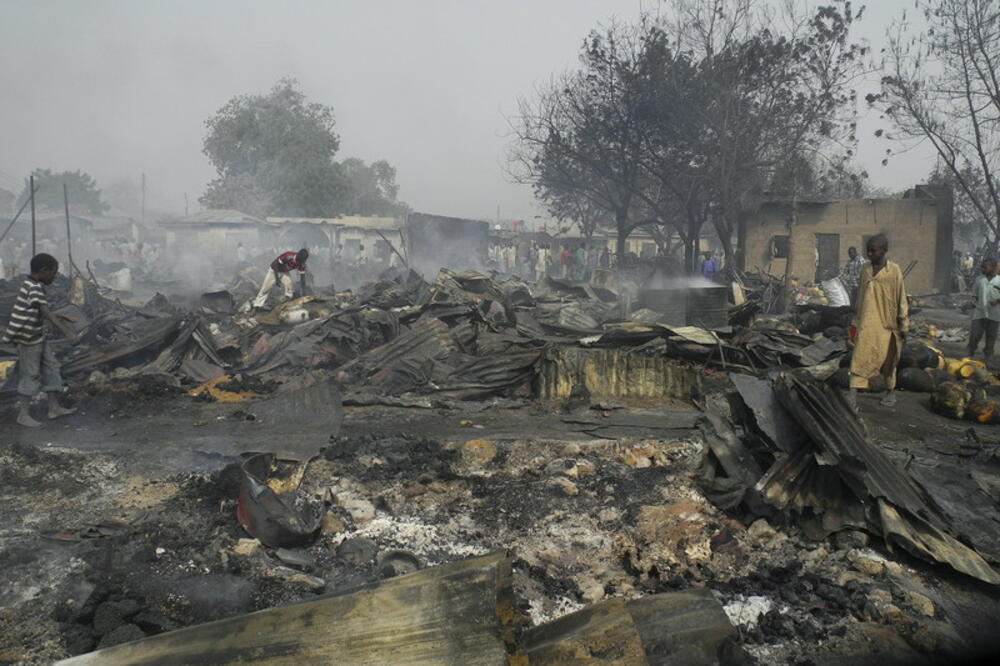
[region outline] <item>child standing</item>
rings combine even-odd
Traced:
[[[77,335],[63,322],[73,322],[74,318],[64,315],[55,315],[49,310],[44,286],[52,283],[58,272],[58,261],[50,255],[42,253],[34,256],[29,264],[31,272],[23,284],[13,307],[8,325],[3,335],[3,341],[15,344],[18,349],[18,391],[20,402],[17,422],[24,427],[37,427],[42,425],[31,417],[29,409],[31,401],[40,390],[48,394],[48,419],[74,413],[75,409],[61,407],[58,402],[58,394],[63,388],[59,365],[47,339],[43,324],[46,319],[72,342],[77,342]]]
[[[887,260],[888,239],[880,233],[867,241],[866,252],[869,262],[864,265],[861,273],[855,319],[857,337],[850,367],[850,390],[847,398],[852,408],[857,409],[856,394],[858,389],[867,389],[871,379],[878,375],[884,377],[887,393],[880,403],[888,408],[896,404],[895,390],[896,370],[909,327],[908,306],[901,268],[895,263]]]

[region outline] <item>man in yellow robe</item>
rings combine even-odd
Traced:
[[[858,389],[867,389],[873,377],[880,375],[885,379],[887,393],[880,403],[884,406],[894,406],[896,401],[895,395],[896,369],[909,327],[908,308],[902,272],[898,264],[886,260],[888,245],[887,238],[881,234],[870,238],[865,249],[869,263],[862,268],[854,323],[857,329],[857,337],[850,367],[850,388],[848,400],[856,410],[856,394]]]

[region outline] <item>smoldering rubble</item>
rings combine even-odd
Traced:
[[[862,395],[860,416],[841,397],[849,358],[846,309],[805,303],[782,315],[763,314],[765,284],[743,275],[741,305],[727,304],[730,287],[634,281],[608,273],[590,281],[543,278],[537,282],[443,269],[429,279],[407,269],[392,269],[352,291],[316,291],[252,316],[237,310],[256,288],[244,279],[193,299],[158,295],[141,304],[122,303],[92,282],[53,284],[49,301],[75,317],[80,343],[58,347],[77,415],[37,431],[21,431],[2,451],[5,514],[0,652],[4,661],[31,663],[227,663],[292,659],[346,663],[734,663],[931,662],[991,650],[1000,560],[1000,440],[993,428],[999,381],[986,365],[955,353],[960,344],[930,332],[941,303],[913,303],[919,333],[899,362],[902,397],[894,413]],[[667,291],[704,289],[685,312],[669,311]],[[4,409],[13,410],[14,356],[2,356]],[[4,312],[18,283],[0,283]]]

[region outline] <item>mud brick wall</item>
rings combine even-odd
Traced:
[[[897,199],[857,199],[826,202],[799,202],[798,207],[798,220],[790,235],[791,275],[801,282],[813,282],[816,270],[816,234],[839,234],[839,267],[846,265],[848,248],[854,246],[862,253],[866,239],[879,233],[885,233],[890,243],[889,258],[904,269],[913,259],[918,262],[906,280],[907,293],[924,294],[937,290],[944,291],[948,289],[952,244],[951,198],[927,198]],[[779,276],[784,275],[786,259],[772,257],[771,242],[773,237],[788,235],[787,225],[792,214],[792,204],[784,202],[768,202],[757,212],[744,218],[740,231],[740,267],[750,272],[758,268]]]

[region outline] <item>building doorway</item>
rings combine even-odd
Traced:
[[[831,279],[839,274],[840,266],[840,234],[827,234],[815,233],[817,258],[815,282]]]

